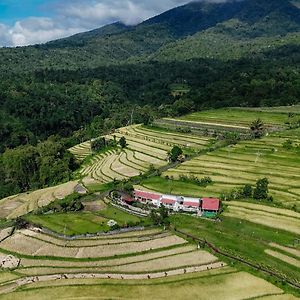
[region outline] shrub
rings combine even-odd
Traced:
[[[293,147],[293,141],[289,139],[285,141],[284,141],[282,145],[283,147],[284,148],[288,150],[291,150]]]
[[[268,188],[269,182],[267,178],[261,178],[263,179],[259,179],[256,184],[256,187],[253,194],[254,199],[260,200],[263,199],[267,199],[268,197]]]
[[[252,198],[253,194],[253,189],[251,185],[250,184],[246,184],[243,188],[242,193],[243,197],[246,198]]]
[[[178,146],[174,146],[171,150],[169,154],[169,159],[171,162],[175,162],[178,161],[179,158],[182,154],[183,156],[183,150]]]
[[[122,149],[123,147],[123,149],[126,148],[127,144],[126,138],[123,136],[122,136],[119,141],[119,143]]]

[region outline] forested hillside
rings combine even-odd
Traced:
[[[89,32],[41,45],[0,49],[0,153],[7,152],[0,157],[0,169],[3,175],[0,184],[2,196],[7,194],[8,187],[15,186],[15,192],[26,190],[35,186],[47,185],[57,181],[54,177],[41,184],[39,169],[41,156],[38,144],[50,138],[50,142],[59,143],[65,149],[75,144],[111,131],[130,122],[147,123],[156,117],[181,115],[196,110],[232,106],[261,106],[292,105],[300,102],[300,11],[295,2],[280,0],[245,0],[210,4],[201,2],[193,3],[171,10],[139,25],[130,27],[117,23]],[[4,164],[18,156],[27,155],[28,150],[35,152],[38,159],[36,176],[28,186],[18,186]],[[66,176],[57,176],[65,179],[74,166],[68,158],[60,157],[65,163]],[[175,85],[185,85],[186,92],[182,95],[173,90]],[[24,151],[20,146],[32,147]],[[15,147],[17,152],[11,152]]]

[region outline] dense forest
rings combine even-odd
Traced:
[[[66,149],[75,144],[112,131],[118,127],[133,123],[148,123],[154,118],[165,116],[177,116],[196,110],[233,106],[268,106],[297,104],[300,100],[300,18],[299,9],[288,1],[280,0],[247,0],[217,4],[194,3],[172,10],[134,27],[129,27],[118,23],[87,33],[41,45],[26,47],[0,49],[0,178],[0,198],[13,193],[50,185],[68,179],[76,164]],[[187,92],[183,94],[174,93],[175,85],[185,85]],[[23,181],[16,177],[24,175],[28,179]],[[49,154],[43,143],[49,143]]]

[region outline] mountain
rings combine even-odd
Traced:
[[[91,39],[100,38],[106,36],[108,36],[125,32],[125,31],[130,30],[131,26],[127,26],[119,22],[118,22],[111,24],[92,30],[88,32],[79,33],[67,38],[65,38],[54,41],[49,42],[43,45],[37,45],[35,46],[41,49],[58,48],[77,47],[75,46],[81,47],[85,46]]]
[[[136,26],[126,26],[119,23],[112,24],[86,33],[81,33],[74,36],[40,45],[10,49],[0,49],[0,70],[7,72],[7,68],[20,72],[27,69],[55,68],[56,69],[65,68],[69,69],[88,68],[102,65],[151,60],[179,59],[204,58],[236,59],[254,52],[255,53],[293,43],[298,43],[300,28],[300,11],[297,5],[298,1],[294,2],[283,0],[246,0],[242,1],[229,1],[222,3],[194,2],[168,11],[152,18]]]

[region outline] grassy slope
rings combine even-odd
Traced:
[[[268,227],[233,218],[226,217],[222,217],[222,222],[212,222],[183,215],[175,215],[171,217],[172,224],[178,229],[197,237],[204,239],[212,243],[220,249],[224,249],[230,253],[243,258],[256,264],[262,264],[276,270],[288,276],[288,278],[300,279],[299,274],[299,269],[281,261],[275,259],[265,253],[265,249],[269,249],[269,243],[276,241],[277,244],[284,245],[292,245],[295,238],[294,234],[278,230],[272,230]]]

